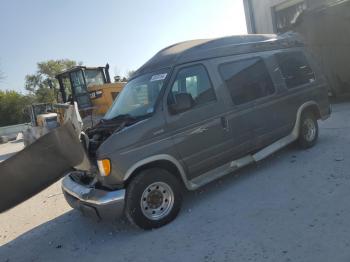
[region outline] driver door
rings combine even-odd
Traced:
[[[225,111],[225,107],[222,101],[217,95],[204,65],[200,64],[181,67],[176,70],[169,89],[166,95],[167,99],[166,104],[167,111],[166,118],[168,131],[171,135],[175,148],[179,155],[188,172],[188,179],[192,179],[229,161],[227,154],[228,146],[226,142],[229,135],[227,123],[223,117]],[[180,113],[174,113],[170,108],[176,101],[176,95],[186,93],[191,95],[193,100],[193,106],[184,112]]]

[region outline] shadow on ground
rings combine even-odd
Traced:
[[[85,217],[78,211],[72,210],[25,233],[0,248],[0,261],[32,261],[73,261],[77,259],[91,261],[92,257],[98,257],[107,255],[109,257],[119,254],[123,245],[128,245],[128,251],[133,246],[143,243],[153,244],[158,241],[165,241],[175,233],[177,239],[188,238],[188,227],[197,227],[192,224],[181,225],[187,221],[193,210],[200,206],[205,207],[210,199],[217,196],[218,191],[229,191],[253,177],[259,175],[259,170],[264,169],[264,166],[273,165],[278,162],[280,158],[289,157],[285,155],[295,154],[296,147],[292,145],[256,165],[249,166],[235,173],[213,182],[194,192],[185,192],[183,207],[178,218],[171,224],[158,230],[145,232],[132,226],[124,219],[113,222],[97,222],[90,218]],[[160,240],[152,240],[154,236],[160,237]]]
[[[105,222],[97,222],[82,216],[79,212],[70,211],[23,234],[0,248],[0,261],[179,261],[337,261],[347,261],[341,259],[350,258],[348,234],[350,211],[346,207],[350,197],[348,193],[350,178],[347,174],[345,158],[342,162],[335,162],[334,156],[347,153],[348,148],[344,145],[349,142],[348,133],[343,130],[323,130],[319,144],[313,149],[302,151],[292,145],[259,163],[245,168],[210,184],[194,192],[186,192],[182,210],[178,218],[170,224],[157,230],[145,232],[131,227],[124,219],[113,223]]]
[[[17,153],[10,153],[6,154],[0,155],[0,162],[5,160],[16,154]]]

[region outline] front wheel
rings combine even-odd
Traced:
[[[305,149],[313,147],[316,143],[318,139],[319,131],[317,120],[315,116],[312,112],[304,112],[301,118],[300,126],[299,139],[298,141],[301,148]]]
[[[160,227],[169,223],[177,216],[181,207],[182,199],[182,188],[177,178],[166,170],[158,168],[153,168],[142,171],[133,178],[127,188],[126,199],[126,207],[125,212],[127,217],[131,223],[136,225],[141,228],[146,230]]]

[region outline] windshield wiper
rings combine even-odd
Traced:
[[[101,119],[99,123],[87,131],[87,132],[89,136],[97,133],[104,132],[111,134],[117,131],[121,130],[125,127],[130,126],[136,123],[149,117],[152,114],[148,114],[140,116],[134,117],[128,114],[122,114],[110,119]]]
[[[120,114],[115,117],[110,119],[106,119],[102,118],[101,121],[102,122],[107,122],[105,123],[112,122],[123,120],[123,121],[126,120],[135,120],[137,119],[129,114]]]
[[[121,121],[119,120],[125,121],[125,120],[129,122],[135,121],[139,121],[147,118],[151,116],[153,114],[151,113],[146,113],[148,114],[137,116],[133,116],[129,114],[125,114],[117,115],[116,117],[109,119],[102,119],[101,121],[108,123],[112,122]]]

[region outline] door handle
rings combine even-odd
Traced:
[[[223,116],[223,117],[220,118],[221,124],[223,128],[225,131],[229,131],[229,125],[228,120],[227,118]]]

